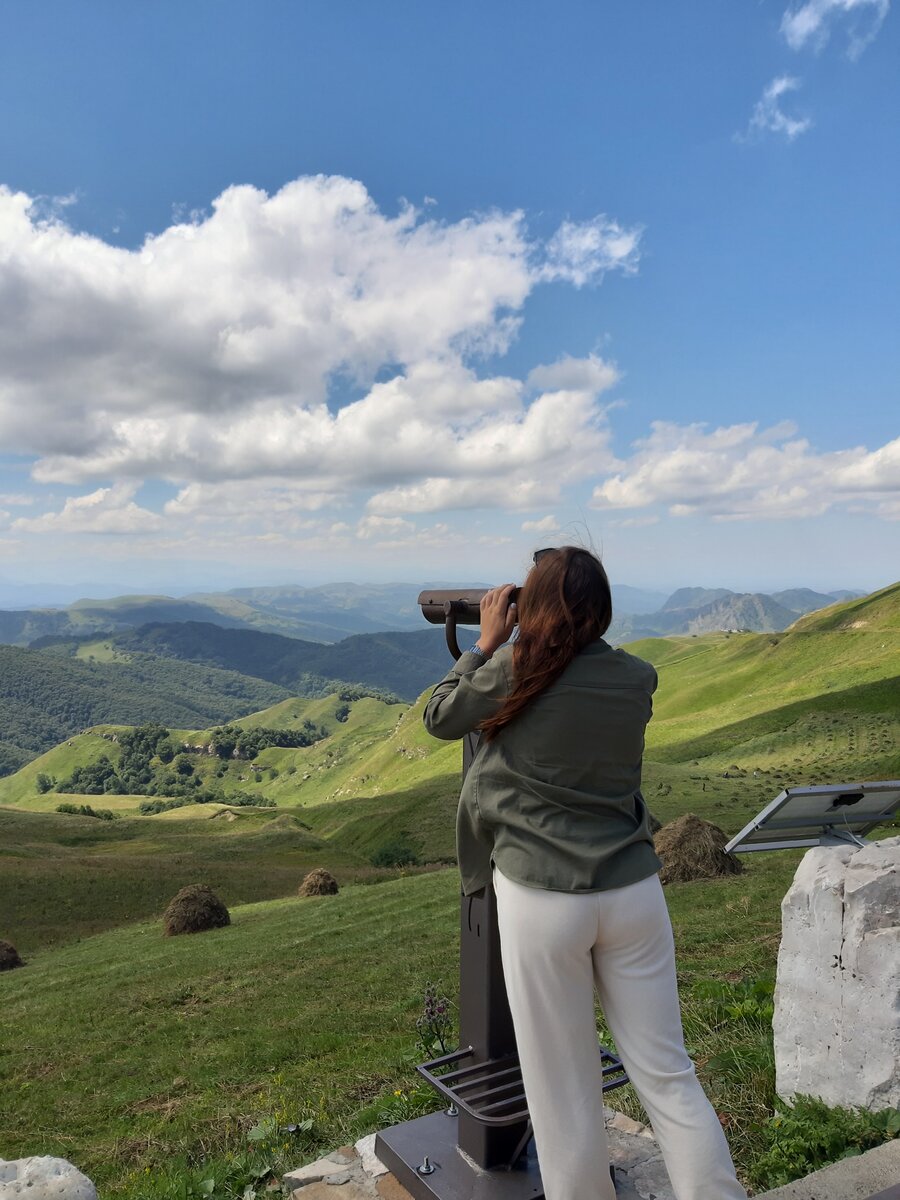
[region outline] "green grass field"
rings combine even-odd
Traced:
[[[280,1154],[286,1165],[323,1148],[332,1148],[372,1127],[371,1100],[411,1089],[415,1028],[425,982],[433,981],[454,997],[457,971],[458,882],[453,869],[371,886],[350,886],[335,898],[273,900],[233,908],[231,927],[202,935],[166,940],[159,921],[140,921],[51,950],[35,951],[27,968],[0,976],[0,1000],[6,1028],[16,1032],[0,1050],[0,1143],[7,1158],[34,1153],[59,1154],[76,1162],[100,1184],[103,1196],[142,1197],[148,1176],[162,1175],[174,1159],[191,1165],[237,1153],[248,1128],[279,1111],[286,1123],[315,1118],[309,1141]],[[711,978],[754,979],[772,971],[779,926],[778,903],[792,872],[797,855],[761,857],[740,879],[669,888],[669,900],[678,937],[689,1040],[717,1108],[740,1130],[761,1116],[752,1092],[735,1105],[727,1077],[706,1065],[734,1039],[734,1030],[717,1028],[714,1011],[702,999],[698,982]],[[753,1143],[745,1135],[735,1149],[746,1165]]]

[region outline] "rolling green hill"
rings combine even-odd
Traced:
[[[0,774],[5,774],[77,731],[102,722],[133,723],[156,721],[187,727],[231,719],[281,699],[289,693],[278,685],[226,670],[138,654],[126,662],[86,662],[0,644]]]
[[[766,769],[787,778],[799,773],[805,780],[850,769],[853,777],[897,777],[900,771],[900,585],[803,617],[781,634],[741,634],[650,640],[634,644],[630,649],[656,664],[660,678],[653,721],[648,731],[648,754],[654,761],[672,763],[703,761],[713,767],[730,762],[749,769]]]
[[[785,783],[824,782],[850,770],[854,778],[900,776],[900,584],[871,596],[804,617],[782,634],[722,634],[649,640],[630,647],[658,667],[660,682],[647,741],[645,790],[651,805],[661,816],[704,795],[724,812],[739,804],[742,812]],[[292,749],[271,746],[257,754],[252,771],[246,762],[223,763],[203,753],[195,756],[195,772],[205,781],[215,781],[224,800],[248,790],[279,805],[322,808],[316,819],[329,833],[369,826],[371,819],[358,802],[425,791],[440,797],[442,806],[454,792],[459,750],[430,739],[421,725],[421,700],[409,711],[371,697],[351,701],[343,722],[337,717],[342,701],[334,695],[313,700],[294,698],[240,720],[245,727],[296,728],[306,720],[322,726],[330,736],[312,746]],[[39,771],[64,780],[77,765],[110,747],[92,734],[88,744],[72,739],[0,784],[0,802],[35,808],[51,808],[54,794],[38,795],[34,782]],[[177,736],[201,750],[209,744],[211,733],[179,730]]]

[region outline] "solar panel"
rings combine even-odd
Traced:
[[[900,780],[798,787],[785,789],[725,846],[726,852],[733,853],[815,846],[847,842],[860,845],[865,834],[893,817],[900,806]]]

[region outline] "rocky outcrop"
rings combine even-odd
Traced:
[[[900,837],[860,846],[817,847],[806,854],[782,903],[782,939],[779,953],[774,1022],[777,1093],[787,1099],[799,1093],[819,1097],[830,1105],[861,1106],[874,1110],[900,1106]]]

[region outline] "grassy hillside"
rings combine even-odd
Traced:
[[[898,770],[897,754],[900,712],[900,584],[869,596],[802,618],[782,634],[742,634],[648,640],[628,647],[657,666],[661,682],[655,701],[655,715],[648,732],[648,757],[664,762],[706,761],[711,767],[727,759],[748,769],[764,766],[789,776],[796,764],[807,774],[851,769],[854,777]]]
[[[454,871],[445,871],[370,887],[347,887],[335,898],[277,900],[233,908],[231,927],[195,937],[164,939],[158,922],[141,921],[69,946],[34,954],[27,968],[0,976],[0,1006],[14,1035],[4,1046],[0,1115],[6,1157],[38,1153],[62,1154],[98,1180],[102,1195],[133,1198],[162,1195],[160,1180],[177,1165],[204,1163],[207,1178],[230,1155],[246,1152],[245,1131],[275,1114],[282,1125],[311,1118],[312,1130],[267,1150],[269,1163],[291,1165],[371,1129],[378,1121],[371,1102],[379,1096],[401,1120],[413,1085],[411,1064],[424,985],[430,980],[454,997],[457,974],[458,883]],[[731,1122],[734,1147],[743,1168],[754,1155],[753,1121],[763,1119],[748,1088],[736,1087],[727,1069],[710,1065],[719,1050],[731,1049],[747,1032],[719,1019],[700,982],[708,978],[754,979],[773,968],[779,921],[779,903],[797,856],[773,854],[737,880],[671,888],[669,898],[679,945],[683,996],[690,1045],[718,1110]]]
[[[458,788],[459,746],[434,742],[421,724],[422,700],[411,710],[370,697],[345,702],[333,695],[311,699],[293,697],[233,722],[239,728],[296,729],[308,720],[328,732],[328,737],[307,748],[264,748],[251,763],[238,760],[223,761],[204,752],[190,755],[195,773],[203,782],[220,788],[224,799],[249,791],[282,806],[310,806],[358,797],[377,797],[410,789],[435,789],[452,796]],[[54,791],[40,794],[36,778],[43,773],[59,781],[70,777],[74,768],[95,761],[103,753],[116,763],[120,752],[112,737],[124,733],[124,727],[105,725],[66,740],[0,783],[0,803],[34,811],[52,811],[60,801],[73,798]],[[173,737],[203,752],[210,742],[212,730],[171,729]],[[113,796],[79,798],[106,807]],[[130,808],[135,812],[142,797],[131,797]],[[342,721],[338,716],[345,708],[349,710]]]
[[[112,823],[82,816],[0,808],[0,935],[11,939],[24,955],[60,941],[69,941],[161,912],[170,898],[186,883],[206,882],[230,904],[294,894],[307,870],[324,865],[344,881],[385,877],[363,856],[322,840],[299,815],[268,809],[224,810],[219,806],[201,806],[139,819],[127,814]],[[113,798],[99,800],[104,807],[115,807]]]
[[[644,792],[655,813],[663,822],[689,808],[710,816],[733,833],[784,785],[834,781],[839,778],[894,778],[900,774],[900,586],[801,619],[793,629],[779,635],[723,634],[650,640],[630,647],[657,665],[660,681],[647,743]],[[301,807],[322,836],[342,838],[355,852],[369,854],[393,834],[405,839],[419,856],[434,861],[452,855],[452,831],[448,822],[458,786],[459,747],[433,741],[421,725],[422,699],[410,711],[369,697],[343,704],[337,696],[314,699],[291,698],[237,722],[244,727],[296,728],[308,719],[330,735],[309,748],[261,750],[252,764],[197,754],[193,760],[198,779],[221,790],[223,800],[249,792],[284,807]],[[56,794],[38,795],[34,782],[40,770],[61,779],[94,754],[116,752],[91,734],[86,743],[76,737],[0,784],[0,803],[47,810],[60,801]],[[211,732],[181,732],[176,735],[197,748],[208,744]]]

